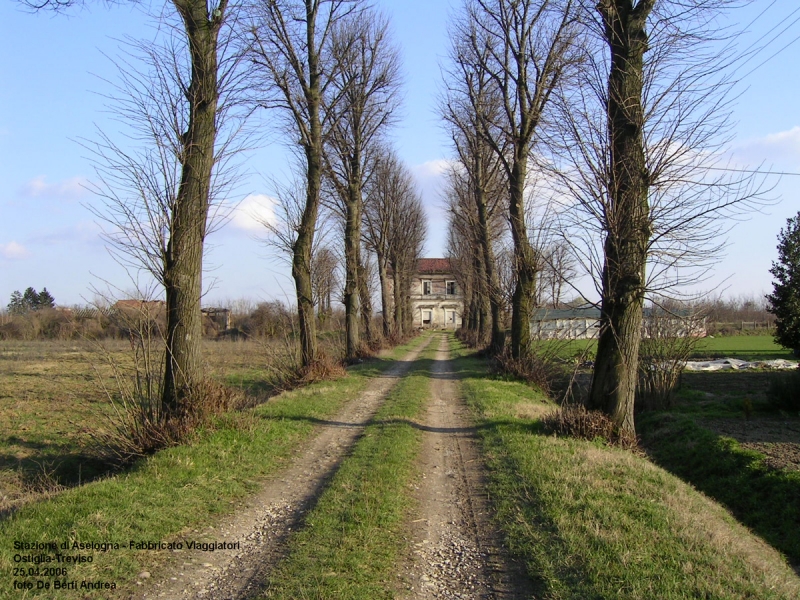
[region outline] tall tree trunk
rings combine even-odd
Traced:
[[[485,288],[489,304],[491,334],[489,348],[490,354],[497,354],[502,350],[504,344],[501,318],[501,303],[499,295],[499,284],[496,273],[489,229],[489,221],[486,192],[484,187],[485,171],[483,167],[482,157],[476,153],[475,168],[476,175],[475,198],[477,208],[479,249],[482,257]]]
[[[304,368],[309,369],[317,360],[317,345],[311,270],[311,257],[320,197],[321,173],[321,128],[318,120],[312,126],[312,136],[315,129],[319,143],[306,147],[307,171],[307,188],[306,201],[293,249],[292,275],[295,282],[298,305],[298,317],[301,351],[301,363]],[[319,105],[317,102],[316,107],[318,116]]]
[[[611,156],[611,175],[605,246],[605,261],[602,284],[601,329],[589,403],[589,407],[603,410],[610,415],[620,432],[634,436],[634,402],[646,280],[645,273],[650,230],[648,196],[648,175],[643,142],[644,115],[642,105],[643,57],[647,49],[646,22],[655,0],[640,0],[634,8],[630,0],[602,0],[597,7],[604,20],[606,37],[611,49],[611,65],[608,87],[608,114]]]
[[[405,336],[409,336],[413,328],[413,322],[414,316],[412,312],[410,295],[411,275],[411,271],[412,267],[404,262],[403,270],[401,273],[401,300],[403,307],[402,312],[403,332]],[[411,264],[416,263],[416,258],[410,260]]]
[[[394,307],[394,319],[395,331],[398,339],[402,339],[405,334],[405,324],[404,309],[405,303],[403,299],[402,277],[399,264],[396,262],[392,264],[393,272],[393,285]]]
[[[218,92],[217,38],[226,4],[224,0],[219,7],[221,13],[217,16],[209,15],[206,2],[197,0],[175,0],[174,4],[182,19],[187,37],[192,69],[190,86],[187,92],[190,113],[187,131],[182,135],[183,157],[181,177],[164,268],[164,280],[166,291],[166,359],[162,399],[165,406],[173,410],[179,408],[190,396],[194,385],[202,379],[202,323],[201,308],[203,247],[207,223],[216,134],[216,118]]]
[[[388,339],[391,337],[393,328],[393,312],[391,296],[389,290],[388,276],[385,256],[380,252],[376,252],[381,293],[382,325],[384,337]]]
[[[516,282],[512,300],[511,348],[513,358],[521,358],[529,354],[531,341],[530,326],[532,311],[531,303],[535,292],[536,280],[536,264],[534,252],[527,235],[527,229],[525,221],[524,190],[527,168],[528,148],[517,148],[511,175],[509,179],[510,199],[509,213],[514,250]]]
[[[476,243],[473,249],[476,277],[474,285],[477,293],[478,310],[479,314],[477,331],[479,343],[483,346],[489,337],[490,323],[489,302],[488,291],[486,283],[486,272],[481,249],[481,243]]]
[[[359,272],[361,264],[360,250],[361,232],[361,182],[360,158],[356,156],[351,160],[350,176],[351,180],[348,185],[345,203],[345,229],[344,233],[345,253],[345,280],[344,293],[346,337],[346,359],[353,359],[358,355],[360,348],[359,323],[359,315],[360,279],[364,276]]]
[[[374,336],[372,328],[372,319],[373,313],[372,304],[365,266],[359,261],[359,275],[358,282],[361,323],[366,341],[370,343],[374,340]]]

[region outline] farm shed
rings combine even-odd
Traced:
[[[595,339],[599,336],[600,326],[600,310],[593,306],[557,309],[539,309],[535,312],[531,321],[531,335],[537,339]],[[643,337],[702,337],[706,335],[705,319],[684,311],[666,313],[661,309],[644,308]]]

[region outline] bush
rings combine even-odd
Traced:
[[[171,411],[162,403],[160,394],[162,382],[136,378],[131,389],[122,387],[117,398],[110,398],[114,405],[114,416],[109,418],[109,429],[91,433],[95,452],[105,463],[117,467],[124,466],[164,448],[178,445],[189,440],[199,428],[208,425],[213,417],[243,405],[242,397],[229,388],[209,380],[198,383],[180,408]]]
[[[546,395],[552,397],[555,389],[560,381],[564,379],[567,375],[564,364],[558,361],[556,355],[545,346],[545,350],[534,350],[524,358],[513,358],[507,348],[495,358],[501,372],[520,379],[539,388]]]
[[[268,338],[286,336],[292,334],[296,330],[294,313],[289,308],[279,301],[260,303],[250,314],[238,318],[236,324],[239,329],[247,335],[253,337],[264,337]]]
[[[475,348],[484,345],[484,340],[481,339],[479,332],[463,327],[456,330],[455,334],[457,338],[467,346],[471,348]]]
[[[773,379],[767,392],[767,398],[770,404],[775,408],[789,412],[800,412],[800,370],[796,370],[788,373],[777,373]]]
[[[609,417],[601,411],[587,410],[583,405],[564,405],[556,411],[542,418],[541,422],[545,432],[590,441],[601,438],[612,444],[625,448],[638,448],[637,438],[626,435],[621,435]]]
[[[673,402],[674,391],[678,388],[682,371],[687,361],[695,350],[699,338],[692,333],[699,330],[699,321],[693,316],[679,318],[662,310],[657,314],[652,315],[647,324],[646,330],[647,336],[642,339],[639,352],[639,368],[636,395],[636,410],[662,410],[670,408]]]

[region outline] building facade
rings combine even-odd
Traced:
[[[445,258],[422,258],[417,261],[417,267],[411,282],[410,296],[412,312],[415,327],[424,328],[456,329],[461,327],[464,302],[462,290],[460,290],[452,271],[449,259]]]

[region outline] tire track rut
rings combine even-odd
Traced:
[[[218,524],[193,533],[194,539],[241,541],[239,549],[208,552],[182,550],[174,552],[173,565],[166,574],[149,581],[149,574],[143,572],[137,582],[142,586],[127,597],[151,600],[155,598],[182,599],[242,600],[256,596],[266,589],[269,573],[286,552],[286,543],[291,532],[302,526],[305,514],[315,501],[352,447],[387,395],[421,352],[431,343],[431,338],[405,356],[386,372],[370,381],[366,389],[330,420],[319,423],[320,432],[308,441],[297,457],[268,481],[260,492],[246,500],[244,506]]]
[[[461,397],[458,382],[449,358],[446,336],[440,336],[439,347],[433,367],[431,396],[423,422],[418,425],[424,432],[420,463],[421,477],[416,491],[418,511],[412,518],[412,541],[413,555],[406,568],[407,589],[401,596],[409,600],[458,599],[491,599],[502,600],[526,598],[527,580],[519,566],[511,562],[502,547],[501,538],[491,520],[483,463],[471,418]]]

